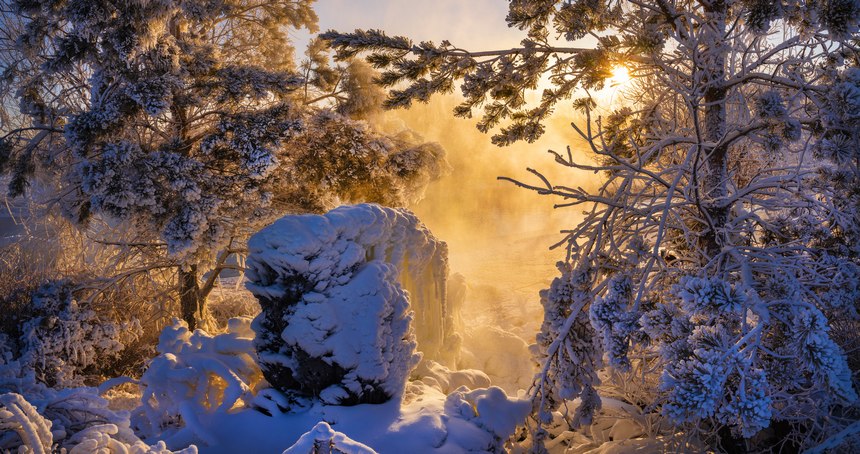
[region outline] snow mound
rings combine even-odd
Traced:
[[[364,204],[337,208],[324,215],[286,216],[260,231],[249,240],[247,287],[260,301],[262,311],[253,324],[260,364],[268,382],[280,390],[321,397],[324,402],[336,404],[378,403],[402,394],[409,373],[421,357],[416,347],[428,358],[451,361],[455,352],[450,346],[458,341],[453,334],[452,319],[446,308],[447,250],[445,243],[436,239],[413,214],[405,210]]]
[[[314,426],[312,430],[302,435],[294,445],[284,451],[282,454],[378,454],[374,450],[365,445],[352,440],[342,433],[335,431],[325,422],[319,422]]]
[[[515,393],[519,390],[526,390],[532,385],[536,371],[536,365],[530,354],[528,344],[520,337],[497,326],[477,325],[464,330],[463,343],[459,365],[463,367],[480,370],[492,378],[493,384],[502,388],[511,393]]]
[[[309,453],[315,439],[333,440],[334,448],[350,454],[358,447],[344,443],[350,439],[373,451],[356,451],[362,454],[374,452],[385,453],[433,453],[506,452],[513,447],[505,442],[513,435],[518,425],[523,425],[532,403],[526,398],[510,398],[499,388],[480,389],[472,391],[462,387],[446,395],[437,388],[416,380],[408,385],[407,398],[401,401],[393,400],[379,405],[335,406],[316,402],[300,412],[290,412],[269,416],[249,409],[217,415],[209,422],[208,431],[216,437],[216,443],[200,447],[203,454],[230,454],[238,452],[282,453],[287,446],[289,453]],[[326,423],[344,439],[327,431],[304,431],[322,421]],[[254,433],[253,437],[238,435]]]
[[[531,403],[527,400],[511,400],[501,388],[493,387],[469,391],[464,386],[447,396],[444,406],[445,413],[449,418],[447,429],[448,435],[446,444],[460,447],[469,452],[505,452],[505,442],[514,432],[517,426],[521,425],[531,410]]]
[[[490,378],[483,372],[479,370],[468,369],[452,371],[443,365],[431,360],[423,360],[412,373],[411,378],[422,382],[447,394],[464,386],[469,389],[486,388],[490,386],[491,382]]]

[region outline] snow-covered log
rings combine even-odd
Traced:
[[[260,363],[267,380],[276,388],[321,397],[327,402],[345,404],[380,402],[401,394],[408,375],[420,358],[415,345],[428,358],[450,363],[456,351],[456,339],[452,332],[452,315],[446,310],[447,248],[445,243],[435,238],[413,214],[405,210],[365,204],[338,208],[324,215],[286,216],[254,235],[249,242],[248,288],[260,301],[262,311],[253,324]]]

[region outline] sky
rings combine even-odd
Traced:
[[[508,29],[504,20],[508,5],[507,0],[442,0],[426,1],[404,0],[318,0],[315,4],[321,30],[351,31],[357,28],[385,30],[388,34],[408,36],[414,40],[432,40],[438,43],[446,38],[456,45],[466,48],[493,48],[508,47],[519,42],[522,35],[519,31]]]

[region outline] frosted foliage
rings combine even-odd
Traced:
[[[544,308],[544,321],[537,336],[538,359],[544,365],[539,380],[539,419],[546,424],[552,420],[551,411],[565,400],[582,399],[571,422],[573,427],[590,423],[594,411],[600,407],[600,401],[594,388],[601,383],[596,373],[602,364],[602,353],[597,336],[583,309],[590,298],[588,290],[589,267],[575,268],[565,263],[558,263],[561,276],[554,279],[549,289],[541,292],[541,302]]]
[[[636,313],[626,311],[631,295],[631,283],[629,277],[620,275],[608,281],[608,289],[606,295],[595,299],[591,306],[589,315],[591,323],[601,336],[604,349],[607,353],[611,366],[624,370],[630,370],[630,363],[627,357],[630,334],[638,328]]]
[[[69,386],[80,385],[93,371],[103,361],[119,357],[124,347],[123,341],[134,340],[143,331],[136,321],[120,324],[101,319],[93,310],[79,304],[73,297],[71,284],[62,281],[41,285],[33,294],[32,302],[33,316],[22,324],[18,359],[21,367],[34,371],[38,380],[51,386]]]
[[[321,396],[330,403],[375,400],[400,395],[409,372],[417,363],[416,345],[427,357],[446,360],[456,353],[445,349],[455,340],[445,302],[447,270],[446,245],[438,240],[408,211],[369,205],[339,207],[323,216],[286,216],[259,232],[249,241],[248,288],[260,301],[263,311],[254,322],[257,346],[268,381],[275,386]]]
[[[712,344],[695,348],[692,357],[672,363],[665,368],[661,382],[661,389],[668,392],[667,402],[663,408],[664,413],[677,422],[694,422],[701,419],[713,418],[734,429],[744,437],[750,437],[769,426],[772,415],[772,401],[769,395],[771,391],[764,370],[749,367],[749,362],[742,363],[727,350],[728,345]],[[696,330],[706,330],[700,327]]]
[[[22,395],[14,393],[0,394],[0,450],[35,453],[65,452],[71,454],[86,454],[100,452],[138,454],[197,454],[197,449],[193,445],[179,451],[169,451],[163,441],[151,446],[140,440],[131,429],[128,413],[109,410],[107,401],[99,396],[95,388],[82,388],[59,390],[42,388],[37,392],[28,392],[29,402]]]
[[[792,316],[791,332],[792,350],[796,351],[802,369],[811,372],[815,380],[823,384],[825,389],[829,389],[837,398],[850,402],[856,401],[858,396],[852,385],[851,373],[844,353],[828,334],[829,328],[823,314],[817,309],[803,308]]]
[[[721,402],[727,377],[736,359],[731,356],[726,357],[727,337],[721,329],[710,330],[699,326],[693,334],[701,337],[712,336],[710,345],[702,345],[698,348],[693,347],[693,353],[690,357],[669,364],[664,371],[661,382],[661,388],[669,393],[668,403],[664,405],[663,411],[678,422],[692,421],[713,416]]]
[[[860,127],[860,68],[849,67],[834,77],[828,90],[825,107],[822,113],[822,121],[827,129],[826,133],[820,138],[818,150],[822,156],[840,165],[844,165],[852,163],[858,155],[858,127]]]
[[[302,116],[318,110],[299,101],[292,93],[309,82],[297,75],[287,28],[315,27],[316,17],[308,0],[263,2],[194,0],[126,1],[73,1],[56,4],[49,2],[15,2],[10,8],[27,24],[11,29],[3,41],[16,50],[16,66],[27,67],[28,75],[17,96],[24,113],[33,118],[31,122],[50,126],[50,140],[41,135],[32,146],[45,154],[37,156],[31,151],[19,156],[22,181],[30,178],[36,167],[50,168],[57,187],[76,188],[62,193],[65,214],[83,227],[93,215],[120,221],[141,240],[167,243],[167,255],[181,265],[198,263],[250,225],[262,224],[261,217],[270,218],[270,193],[274,186],[273,171],[278,167],[285,143],[302,129]]]
[[[376,451],[365,445],[355,441],[343,434],[334,430],[325,422],[319,422],[308,432],[302,435],[296,442],[296,443],[284,451],[283,454],[376,454]]]
[[[854,263],[846,261],[840,263],[834,259],[836,270],[833,280],[833,285],[827,290],[822,299],[831,308],[845,310],[853,319],[858,317],[857,309],[855,303],[860,295],[860,266]]]
[[[788,114],[781,95],[774,90],[761,94],[757,101],[758,114],[764,118],[782,119]]]
[[[232,409],[249,405],[253,398],[253,392],[263,378],[255,359],[250,319],[235,318],[228,321],[228,332],[213,336],[197,329],[192,334],[183,322],[176,320],[162,331],[157,348],[159,355],[151,361],[140,380],[142,388],[141,405],[135,412],[135,423],[146,435],[156,435],[168,427],[189,431],[205,442],[208,438],[206,432],[199,426],[199,418],[203,415],[226,412]]]
[[[813,390],[829,390],[826,395],[816,393],[818,404],[825,406],[837,402],[855,402],[857,395],[851,384],[850,373],[845,355],[829,336],[825,317],[820,310],[799,300],[799,288],[788,279],[772,285],[771,304],[766,304],[742,285],[729,283],[716,278],[684,276],[673,289],[677,305],[660,304],[640,317],[639,322],[652,347],[661,354],[665,365],[659,388],[666,394],[662,412],[676,422],[695,422],[705,419],[713,419],[729,427],[740,436],[747,438],[770,426],[770,421],[780,412],[804,411],[804,395]],[[752,354],[762,350],[768,354]]]
[[[27,447],[24,451],[39,454],[50,453],[53,442],[53,436],[51,432],[51,422],[39,415],[36,409],[19,394],[9,393],[0,395],[0,435],[0,449],[8,446],[12,437],[17,436],[21,445]]]
[[[690,314],[692,320],[707,323],[726,313],[740,314],[745,307],[746,297],[740,290],[717,278],[700,278],[685,276],[675,290],[681,301],[681,309]]]
[[[741,435],[746,438],[752,437],[761,429],[769,426],[773,414],[771,409],[772,401],[768,396],[770,387],[765,372],[760,369],[749,369],[740,379],[744,383],[739,383],[734,393],[730,395],[718,414],[718,420],[732,427],[739,428]]]

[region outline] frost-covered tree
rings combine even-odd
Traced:
[[[572,425],[586,421],[598,406],[596,370],[605,358],[608,366],[622,372],[662,371],[646,408],[659,408],[670,420],[743,443],[778,420],[794,428],[795,442],[808,446],[840,429],[850,413],[857,396],[845,352],[831,334],[835,324],[858,326],[858,177],[860,173],[860,65],[857,44],[860,3],[853,0],[815,2],[712,0],[695,1],[511,0],[507,23],[526,32],[520,47],[495,51],[466,51],[448,42],[418,44],[374,30],[323,34],[343,59],[367,52],[367,61],[384,71],[377,81],[390,89],[387,107],[404,107],[454,89],[459,80],[464,101],[453,112],[465,118],[480,110],[479,130],[496,131],[491,140],[498,145],[539,138],[549,115],[560,110],[576,117],[572,127],[589,145],[594,163],[576,161],[573,153],[553,153],[559,166],[602,173],[606,181],[592,194],[572,184],[553,184],[536,171],[537,183],[515,182],[543,194],[562,197],[558,207],[586,205],[585,220],[566,235],[568,258],[552,287],[541,296],[547,315],[537,343],[543,366],[532,392],[538,424],[550,421],[550,412],[563,402],[582,398]],[[636,82],[625,104],[598,107],[593,91],[602,89],[615,66],[628,67]],[[545,80],[549,87],[530,97]],[[535,429],[536,442],[547,433]]]
[[[2,105],[4,114],[0,139],[0,170],[10,176],[10,194],[21,195],[32,180],[41,177],[57,190],[55,201],[81,227],[95,218],[108,221],[107,241],[132,249],[148,248],[159,261],[142,264],[141,268],[177,268],[182,316],[193,330],[205,299],[227,257],[253,228],[285,212],[320,211],[342,200],[366,200],[403,204],[442,169],[440,149],[381,135],[365,124],[348,119],[349,107],[368,97],[356,81],[363,80],[358,66],[330,66],[318,43],[312,43],[301,66],[296,64],[287,31],[292,28],[317,29],[311,0],[167,0],[147,1],[79,0],[4,0],[1,5],[9,26],[0,38],[4,88],[14,92],[15,106],[6,91]],[[215,267],[206,282],[201,282],[201,273]]]

